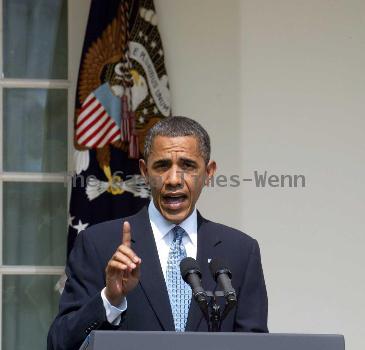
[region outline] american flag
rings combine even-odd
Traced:
[[[121,138],[120,126],[117,125],[117,121],[107,111],[104,107],[102,101],[99,100],[95,93],[90,94],[84,102],[82,106],[76,122],[76,138],[79,145],[92,148],[100,148],[112,142],[115,142]]]

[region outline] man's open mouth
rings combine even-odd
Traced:
[[[166,205],[173,208],[178,207],[187,199],[187,195],[182,193],[172,193],[170,194],[166,194],[162,196],[163,202]]]

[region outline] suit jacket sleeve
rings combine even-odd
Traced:
[[[110,325],[106,319],[106,315],[101,296],[101,291],[105,285],[104,277],[105,275],[104,271],[105,267],[99,257],[87,230],[80,233],[76,240],[74,247],[70,255],[66,268],[67,280],[60,301],[59,313],[50,328],[47,340],[47,350],[69,350],[78,349],[84,340],[92,330],[99,329],[114,329],[119,327]]]
[[[268,302],[266,288],[261,261],[260,251],[259,246],[256,240],[253,240],[252,248],[248,260],[247,267],[242,280],[238,298],[236,313],[234,330],[244,332],[268,332],[267,324]]]

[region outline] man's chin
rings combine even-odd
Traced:
[[[169,208],[165,208],[161,207],[161,211],[160,211],[163,217],[167,220],[175,224],[178,224],[185,220],[190,214],[190,212],[189,208],[186,208],[178,210],[172,210]]]

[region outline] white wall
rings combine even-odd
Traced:
[[[206,216],[242,229],[260,241],[269,296],[269,327],[274,332],[344,333],[348,350],[365,349],[364,328],[365,294],[364,259],[365,139],[364,98],[365,68],[365,2],[361,0],[197,0],[154,0],[160,19],[160,28],[165,48],[175,113],[194,117],[205,125],[212,136],[214,156],[223,175],[239,174],[243,177],[252,177],[253,170],[267,170],[273,174],[303,174],[306,178],[306,188],[256,188],[253,183],[246,183],[238,188],[207,189],[200,203],[200,208]]]

